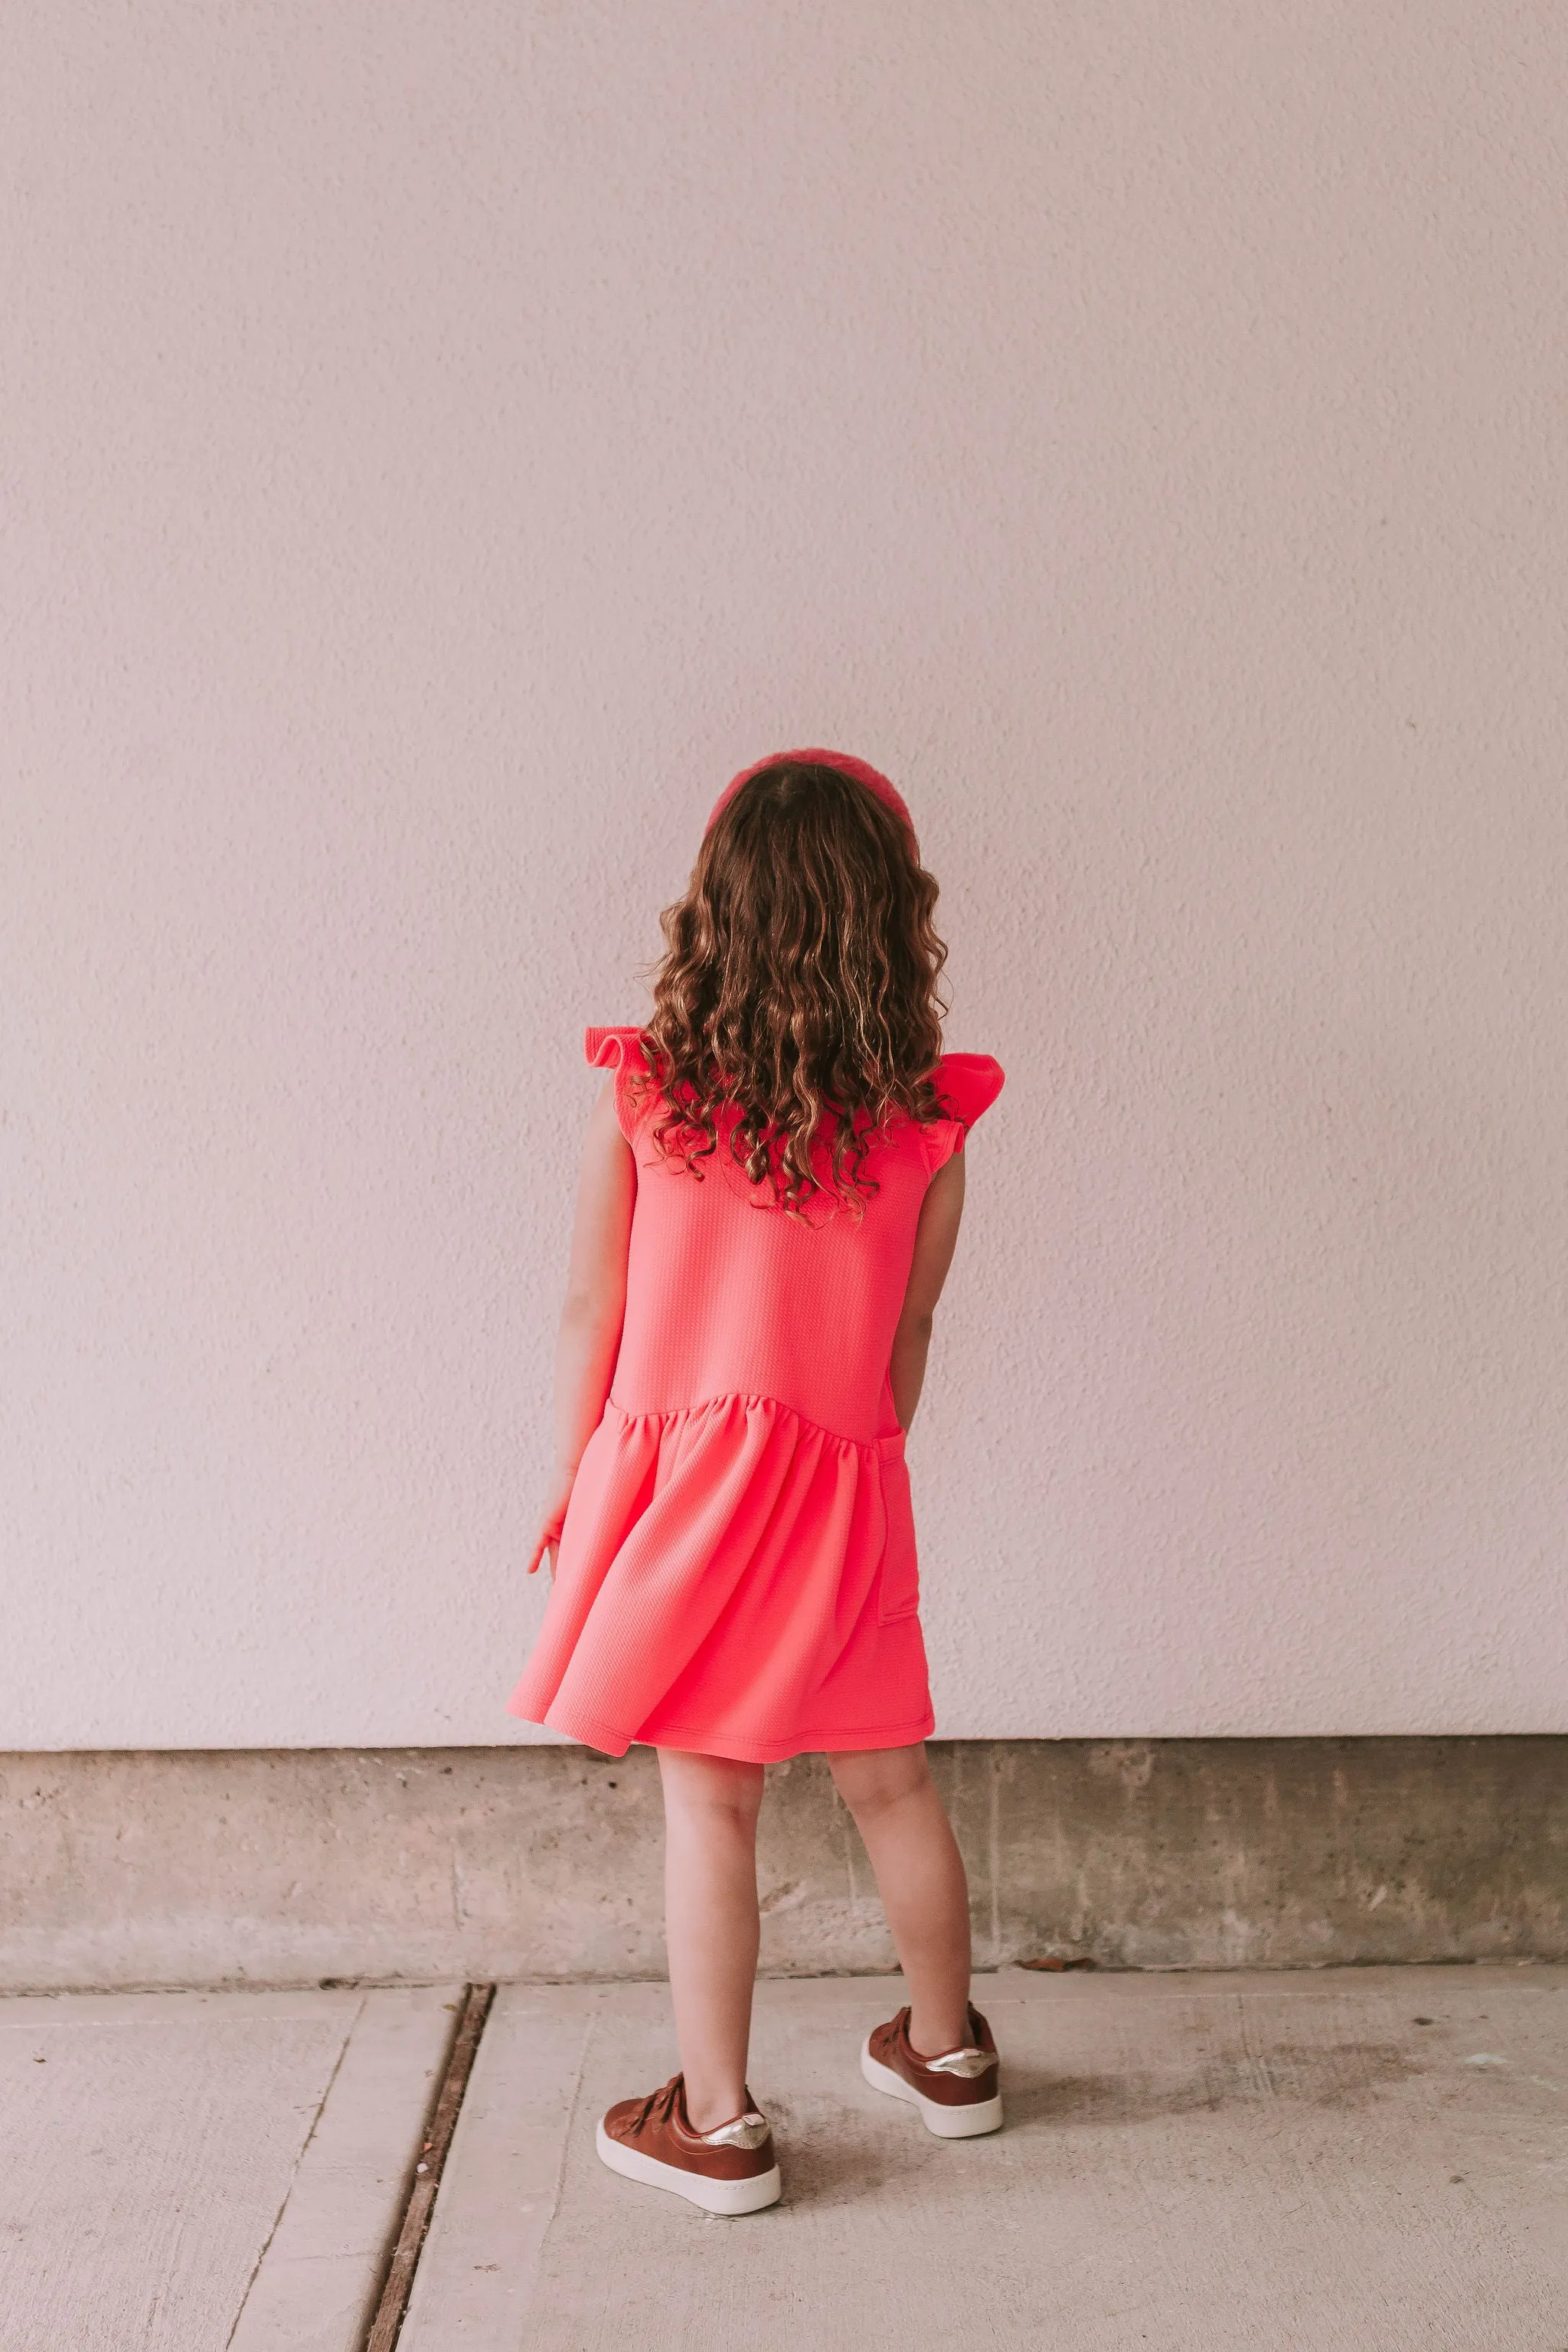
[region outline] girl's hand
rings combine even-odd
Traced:
[[[575,1475],[574,1471],[560,1476],[547,1503],[540,1531],[527,1571],[531,1575],[536,1572],[543,1558],[548,1555],[549,1571],[552,1580],[555,1572],[557,1550]]]

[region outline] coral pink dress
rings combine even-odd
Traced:
[[[928,1183],[1003,1086],[1003,1070],[989,1055],[947,1054],[933,1075],[951,1119],[927,1126],[903,1118],[873,1144],[862,1173],[879,1181],[858,1223],[848,1208],[813,1195],[804,1225],[775,1207],[770,1184],[752,1185],[727,1150],[727,1111],[700,1181],[658,1153],[649,1130],[668,1107],[651,1086],[639,1105],[626,1082],[647,1066],[636,1028],[588,1029],[588,1062],[615,1070],[617,1115],[637,1161],[625,1318],[608,1402],[578,1464],[542,1631],[508,1710],[616,1756],[636,1741],[761,1762],[803,1752],[910,1745],[933,1730],[909,1474],[889,1375],[891,1345],[905,1297],[921,1206]]]

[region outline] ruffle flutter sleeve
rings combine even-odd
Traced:
[[[645,1083],[650,1071],[639,1028],[623,1026],[588,1026],[585,1031],[585,1055],[588,1065],[615,1073],[615,1099],[617,1120],[628,1141],[651,1106],[654,1091]]]
[[[1005,1074],[995,1058],[981,1054],[950,1053],[942,1057],[935,1075],[938,1092],[953,1115],[950,1119],[928,1125],[922,1131],[928,1162],[932,1173],[963,1148],[967,1131],[996,1098],[1005,1082]]]

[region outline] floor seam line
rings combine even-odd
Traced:
[[[539,2262],[542,2268],[545,2246],[560,2209],[566,2169],[589,2054],[599,2021],[597,2012],[589,2012],[571,2090],[549,2212],[539,2240]]]
[[[275,2240],[298,2183],[307,2153],[319,2130],[331,2094],[345,2062],[350,2043],[363,2016],[368,1996],[362,1993],[343,2037],[335,2061],[306,2135],[300,2145],[279,2205],[254,2264],[225,2343],[225,2352],[234,2341],[268,2252]]]
[[[491,1983],[466,1984],[435,2091],[421,2126],[415,2167],[394,2229],[384,2271],[362,2344],[363,2352],[394,2352],[406,2318],[414,2284],[426,2245],[445,2168],[497,1988]]]

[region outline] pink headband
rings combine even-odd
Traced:
[[[761,771],[787,761],[832,767],[856,779],[878,795],[896,814],[909,833],[911,848],[919,857],[914,829],[908,807],[889,780],[867,763],[852,756],[822,749],[810,749],[774,754],[753,763],[732,779],[715,803],[704,829],[706,833],[738,790]]]

